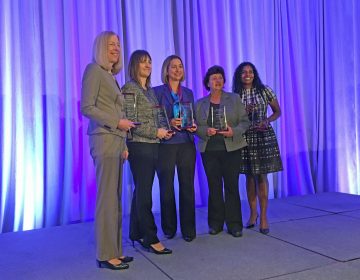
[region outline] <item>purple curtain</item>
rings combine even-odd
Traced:
[[[256,64],[263,81],[275,90],[282,110],[282,116],[274,125],[279,141],[284,167],[284,172],[269,175],[271,198],[332,191],[360,194],[359,118],[360,74],[360,2],[356,0],[252,0],[223,0],[122,0],[95,1],[79,0],[32,1],[6,0],[0,3],[0,146],[0,232],[26,230],[93,219],[96,192],[94,167],[90,156],[86,132],[87,121],[80,113],[79,106],[82,74],[87,63],[91,61],[92,44],[96,35],[103,30],[113,30],[120,35],[125,67],[131,53],[137,49],[147,49],[153,58],[152,85],[161,84],[160,71],[164,57],[174,53],[183,57],[186,73],[185,86],[192,88],[196,99],[208,94],[202,86],[202,78],[208,67],[218,64],[224,67],[226,74],[225,90],[230,90],[233,72],[239,63],[246,60]],[[196,171],[196,206],[207,205],[207,182],[199,156]],[[129,211],[133,184],[128,164],[125,164],[123,203],[124,213]],[[159,211],[158,183],[156,178],[153,192],[154,210]],[[241,198],[247,199],[242,175],[240,181]],[[126,81],[126,67],[117,77],[120,84]]]

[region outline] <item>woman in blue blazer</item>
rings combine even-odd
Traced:
[[[159,179],[160,191],[161,213],[161,221],[162,229],[167,238],[171,239],[175,236],[177,229],[177,217],[174,188],[174,180],[175,168],[177,168],[178,179],[179,183],[179,206],[180,224],[182,235],[185,241],[190,242],[196,237],[195,218],[195,206],[194,183],[195,164],[196,154],[193,133],[197,128],[193,120],[193,113],[187,111],[191,123],[185,124],[181,112],[184,112],[185,105],[189,108],[193,108],[194,100],[193,94],[191,90],[181,85],[185,75],[184,68],[181,58],[175,55],[171,55],[164,60],[162,67],[162,81],[164,84],[153,88],[160,105],[166,110],[170,125],[175,132],[172,138],[168,140],[162,140],[159,147],[159,155],[157,167],[157,174]]]
[[[243,135],[249,125],[246,111],[238,95],[223,91],[223,87],[225,82],[225,76],[223,68],[219,66],[213,66],[208,69],[203,82],[206,89],[211,93],[197,101],[195,107],[195,112],[198,128],[196,133],[199,137],[198,146],[202,159],[208,182],[209,191],[208,206],[208,217],[209,233],[213,235],[217,234],[223,230],[223,226],[225,221],[229,234],[235,237],[242,236],[243,225],[242,220],[241,205],[238,186],[239,169],[241,150],[247,145]],[[225,195],[222,192],[224,187]]]

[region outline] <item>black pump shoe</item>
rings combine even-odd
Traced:
[[[183,236],[183,238],[186,242],[190,242],[194,240],[195,238],[196,237],[187,236]]]
[[[243,234],[241,229],[233,229],[229,231],[229,234],[233,235],[232,236],[237,238],[238,237],[242,237]]]
[[[254,223],[250,223],[250,220],[247,222],[245,227],[248,229],[253,228],[254,228],[257,223],[257,222],[259,215],[257,215],[257,216]]]
[[[168,239],[173,239],[175,237],[176,233],[172,233],[174,234],[165,234],[165,237]]]
[[[143,248],[147,248],[147,246],[145,246],[143,239],[138,239],[136,240],[132,240],[132,246],[135,247],[135,242],[139,243]]]
[[[124,263],[128,263],[133,261],[134,258],[130,256],[125,256],[122,258],[117,258]]]
[[[155,249],[150,245],[148,248],[148,251],[156,254],[159,255],[172,254],[172,250],[171,249],[165,248],[159,251]]]
[[[223,230],[219,229],[210,228],[209,230],[209,234],[211,235],[215,235],[221,232]]]
[[[129,267],[129,265],[123,262],[117,265],[111,264],[110,262],[106,261],[102,261],[96,260],[98,268],[105,268],[113,270],[119,270],[128,269]]]
[[[270,231],[269,228],[261,228],[259,229],[260,233],[261,233],[265,235],[269,234]]]

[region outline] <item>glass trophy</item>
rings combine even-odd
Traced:
[[[194,119],[194,115],[193,106],[191,102],[189,103],[179,103],[178,109],[177,112],[174,110],[174,116],[177,118],[181,118],[181,129],[193,128],[195,123]]]
[[[135,93],[124,92],[123,94],[124,96],[125,102],[124,107],[125,105],[125,112],[127,119],[131,120],[134,124],[134,125],[138,125],[142,124],[138,121],[137,100],[137,98]]]
[[[169,133],[174,133],[174,131],[172,131],[169,121],[165,107],[160,105],[158,106],[154,106],[153,108],[153,112],[154,116],[155,126],[158,128],[162,128],[166,129]]]
[[[248,117],[251,122],[251,124],[250,128],[259,131],[263,131],[267,130],[267,127],[260,127],[260,123],[264,120],[265,120],[265,117],[260,117],[257,110],[257,104],[255,103],[251,103],[247,105],[248,111]]]
[[[224,105],[223,107],[219,106],[218,108],[211,107],[211,126],[220,132],[222,131],[226,131],[228,130],[228,126],[226,112],[226,108]]]

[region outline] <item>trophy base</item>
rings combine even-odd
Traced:
[[[258,132],[263,132],[268,130],[269,128],[270,127],[265,127],[251,126],[250,129]]]
[[[143,123],[139,122],[134,122],[132,123],[136,126],[139,126]]]
[[[216,129],[216,131],[217,133],[222,132],[226,132],[230,129],[227,128],[225,129]]]
[[[196,128],[196,126],[183,126],[178,128],[182,129],[180,130],[185,130],[193,128]]]

